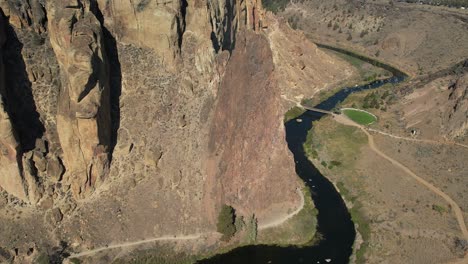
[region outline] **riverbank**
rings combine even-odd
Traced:
[[[459,230],[446,219],[453,219],[453,214],[444,200],[434,196],[423,186],[409,180],[406,172],[395,168],[393,164],[375,154],[373,150],[368,146],[365,134],[356,128],[344,126],[327,117],[315,123],[310,139],[311,149],[315,150],[314,163],[323,175],[335,182],[340,192],[351,203],[350,211],[353,216],[353,220],[358,226],[359,233],[363,236],[364,242],[356,254],[356,263],[381,262],[385,260],[388,254],[392,254],[392,259],[400,263],[410,262],[415,263],[439,263],[462,256],[462,252],[457,248],[455,241],[463,240]],[[461,156],[464,148],[454,145],[429,144],[425,142],[411,141],[403,141],[398,139],[377,134],[376,143],[381,146],[402,164],[411,164],[411,168],[419,171],[419,175],[424,175],[430,182],[435,179],[430,176],[443,172],[430,165],[439,163],[429,156],[421,156],[423,150],[432,152],[437,151],[457,151]],[[323,164],[329,164],[331,160],[338,161],[340,166],[330,168]],[[451,163],[461,165],[461,159],[452,159]],[[423,168],[431,166],[432,171]],[[414,157],[418,157],[419,162],[415,162]],[[357,219],[356,210],[361,219]],[[450,185],[448,180],[444,185]],[[360,102],[352,100],[354,104]],[[364,223],[363,227],[359,222]],[[345,101],[345,105],[350,103]]]

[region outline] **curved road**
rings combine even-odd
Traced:
[[[404,171],[413,178],[419,183],[424,186],[431,191],[441,197],[447,202],[449,203],[454,213],[459,225],[461,231],[463,235],[464,239],[468,240],[468,230],[467,230],[463,214],[463,212],[455,201],[449,196],[433,185],[422,178],[418,176],[405,166],[392,158],[388,156],[377,148],[375,144],[373,136],[362,126],[341,115],[333,115],[334,120],[343,124],[355,126],[359,128],[367,135],[370,148],[380,156],[389,161],[394,165]]]

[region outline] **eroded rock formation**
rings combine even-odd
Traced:
[[[0,187],[20,199],[27,200],[27,194],[21,171],[21,150],[11,121],[4,102],[4,98],[6,97],[5,68],[3,62],[3,47],[6,41],[5,25],[6,25],[4,18],[0,15],[0,168]]]
[[[246,217],[255,214],[260,225],[296,209],[300,201],[296,191],[301,185],[294,171],[293,159],[285,143],[282,116],[286,109],[280,97],[294,80],[281,82],[277,69],[296,69],[277,65],[290,55],[271,52],[271,47],[288,37],[288,31],[275,40],[267,38],[265,15],[260,1],[209,0],[171,1],[141,0],[49,0],[0,0],[0,7],[10,23],[1,40],[9,55],[2,58],[8,72],[2,80],[2,107],[0,114],[1,166],[0,185],[4,191],[0,197],[0,224],[0,250],[5,243],[20,248],[32,244],[45,248],[62,239],[77,250],[113,242],[176,234],[210,233],[216,225],[217,211],[223,204],[231,204],[239,214]],[[36,209],[16,223],[5,208],[16,213],[30,206]],[[326,63],[322,66],[330,77],[342,69],[341,64]],[[317,72],[307,64],[307,70],[297,75],[299,79]],[[29,235],[23,240],[16,239],[19,233]],[[27,203],[15,203],[16,197]],[[317,88],[323,82],[317,78]],[[309,58],[324,59],[323,55]],[[291,98],[300,92],[292,91]]]
[[[110,116],[109,75],[102,37],[102,32],[100,23],[93,13],[89,1],[49,1],[47,5],[48,17],[48,26],[51,43],[57,57],[61,70],[62,88],[57,109],[57,130],[63,152],[65,166],[67,170],[65,180],[71,183],[73,194],[77,197],[82,198],[100,183],[107,174],[109,163],[108,149],[110,144],[110,133],[111,129]]]
[[[450,92],[446,109],[444,121],[444,129],[447,134],[446,136],[452,139],[457,137],[461,137],[465,136],[468,131],[468,73],[465,73],[456,80],[454,84],[449,87]],[[466,63],[468,68],[468,60]]]
[[[281,107],[280,89],[275,78],[272,54],[267,40],[264,36],[246,31],[238,35],[238,46],[234,51],[221,84],[211,130],[209,146],[212,155],[216,161],[215,170],[207,181],[216,181],[215,197],[223,197],[224,202],[240,209],[246,215],[255,214],[261,221],[273,217],[272,212],[276,210],[283,211],[279,207],[292,208],[299,202],[296,190],[298,186],[295,176],[293,160],[283,155],[289,151],[284,143],[285,134],[282,122],[284,113]],[[281,193],[270,193],[271,189],[281,189]],[[261,208],[268,203],[268,207]],[[214,196],[208,199],[216,199]]]

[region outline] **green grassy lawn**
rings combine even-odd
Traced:
[[[376,117],[371,114],[367,112],[358,110],[350,109],[345,109],[341,111],[344,113],[342,114],[344,114],[349,118],[355,122],[362,125],[366,125],[371,124],[377,121]]]

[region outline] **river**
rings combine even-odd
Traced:
[[[287,145],[294,156],[296,173],[306,184],[311,190],[312,198],[319,213],[317,217],[318,222],[317,231],[323,238],[315,245],[294,246],[254,245],[240,247],[224,254],[220,254],[208,259],[202,260],[197,263],[243,264],[272,263],[282,263],[286,264],[297,263],[348,263],[353,250],[353,245],[356,235],[355,228],[347,208],[341,196],[330,181],[321,174],[307,158],[302,145],[306,141],[307,133],[312,127],[312,122],[321,119],[325,114],[308,111],[298,117],[303,122],[297,122],[295,118],[285,123]],[[394,76],[384,80],[375,81],[364,85],[342,89],[329,98],[313,107],[330,111],[352,93],[364,90],[377,88],[387,83],[399,83],[406,77],[398,72],[394,72]]]

